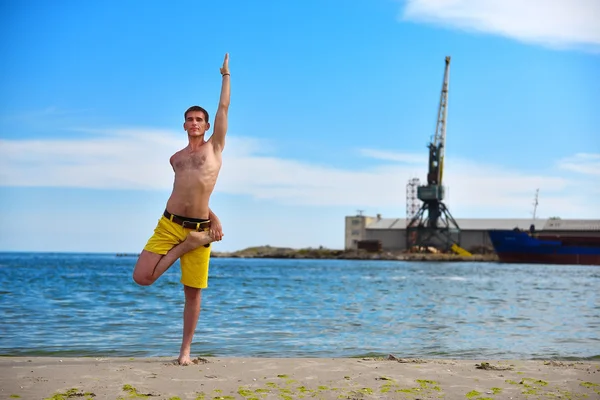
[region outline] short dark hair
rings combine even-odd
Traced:
[[[184,120],[188,119],[187,118],[187,113],[191,111],[199,111],[204,113],[205,118],[205,122],[208,122],[209,118],[209,115],[207,111],[203,108],[195,105],[190,107],[185,111],[184,116]]]

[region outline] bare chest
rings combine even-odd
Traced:
[[[178,170],[201,169],[207,162],[208,158],[206,154],[195,154],[181,155],[181,154],[173,157],[173,167]]]
[[[194,171],[211,170],[218,167],[218,161],[215,156],[207,152],[190,153],[182,152],[183,153],[178,153],[173,156],[171,161],[175,171]]]

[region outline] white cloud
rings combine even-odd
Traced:
[[[422,165],[427,163],[427,154],[421,154],[421,155],[405,153],[400,153],[370,149],[361,149],[360,152],[363,156],[369,157],[381,160],[403,162],[403,163],[418,164]]]
[[[565,158],[559,162],[559,167],[563,169],[589,175],[600,177],[600,154],[579,153],[572,157]],[[600,187],[600,178],[591,177],[595,180],[597,186]]]
[[[261,142],[232,135],[228,140],[222,171],[216,188],[217,192],[244,195],[291,205],[338,206],[374,210],[384,208],[404,209],[407,183],[417,172],[424,183],[426,160],[422,154],[396,153],[371,149],[361,149],[363,156],[387,161],[374,167],[361,167],[358,161],[351,170],[278,157],[269,153],[274,148],[264,146]],[[188,144],[184,133],[139,129],[105,131],[99,136],[74,140],[0,140],[0,186],[53,186],[98,188],[171,190],[173,173],[168,160],[173,153]],[[535,189],[540,188],[540,210],[549,215],[581,217],[600,217],[599,212],[593,208],[593,187],[586,181],[550,174],[534,174],[497,165],[489,165],[447,157],[445,163],[444,179],[449,188],[448,202],[454,215],[526,216],[530,211]],[[598,160],[599,155],[575,155],[574,160],[589,162],[588,167]]]
[[[152,130],[145,131],[125,130],[116,130],[94,138],[74,140],[0,140],[0,184],[7,186],[53,186],[99,188],[129,188],[133,189],[152,188],[163,188],[172,178],[172,173],[169,169],[168,159],[177,146],[176,136],[171,133]]]
[[[600,51],[600,1],[595,0],[434,0],[407,0],[401,18],[405,20],[429,23],[472,31],[485,32],[510,37],[521,41],[545,45],[558,48],[571,47],[586,47],[596,51]]]

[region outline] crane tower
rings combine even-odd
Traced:
[[[417,191],[417,198],[422,201],[420,208],[407,225],[407,247],[413,246],[424,247],[434,247],[444,251],[451,249],[460,249],[457,245],[460,241],[460,228],[444,203],[445,190],[442,184],[443,174],[448,98],[450,57],[445,57],[445,69],[437,117],[436,130],[428,146],[429,150],[429,161],[426,185],[418,186]]]

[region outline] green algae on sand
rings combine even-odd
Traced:
[[[64,400],[73,398],[86,399],[91,399],[96,396],[94,393],[88,392],[83,392],[76,388],[72,388],[62,393],[56,393],[50,397],[43,399],[46,400]]]

